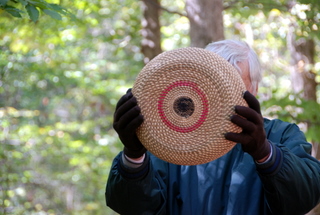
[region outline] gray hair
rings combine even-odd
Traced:
[[[241,69],[239,68],[238,63],[247,61],[249,66],[249,72],[251,80],[252,88],[256,93],[257,89],[257,85],[262,80],[262,75],[261,66],[257,55],[253,49],[245,42],[234,40],[223,40],[208,44],[205,49],[213,52],[223,57],[237,69],[240,74],[242,73]]]

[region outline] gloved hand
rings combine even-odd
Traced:
[[[246,101],[249,107],[239,106],[235,106],[235,112],[239,115],[233,115],[230,121],[237,125],[243,129],[241,133],[232,133],[230,132],[225,134],[225,138],[229,140],[234,142],[241,143],[243,151],[247,152],[252,156],[254,160],[258,161],[267,157],[271,153],[271,148],[270,144],[266,138],[266,134],[264,129],[263,118],[261,114],[259,101],[249,92],[247,90],[244,94],[244,98]]]
[[[137,104],[137,100],[133,95],[130,88],[127,93],[121,97],[116,106],[116,109],[114,114],[114,118],[113,127],[116,131],[118,133],[119,137],[122,142],[124,146],[124,153],[130,158],[138,158],[142,156],[146,151],[145,147],[141,143],[136,134],[136,129],[141,125],[143,121],[143,117],[141,113],[140,107]]]

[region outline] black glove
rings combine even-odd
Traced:
[[[133,158],[138,158],[142,156],[146,151],[145,147],[141,143],[136,134],[136,129],[141,125],[143,121],[143,117],[141,113],[140,107],[137,104],[137,100],[133,95],[130,88],[127,93],[121,97],[116,106],[116,109],[114,114],[114,118],[113,127],[116,131],[118,133],[119,137],[122,142],[124,146],[124,152],[128,157]]]
[[[266,138],[266,134],[264,128],[263,118],[261,114],[259,101],[249,92],[247,90],[244,94],[244,98],[246,101],[249,107],[239,106],[235,106],[235,112],[239,115],[234,115],[231,117],[231,121],[243,129],[241,133],[232,133],[230,132],[225,134],[225,138],[229,140],[234,142],[241,143],[243,151],[247,152],[252,156],[254,160],[260,160],[264,158],[270,154],[271,150],[270,144]]]

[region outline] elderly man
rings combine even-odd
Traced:
[[[233,149],[223,156],[208,163],[192,166],[182,166],[169,163],[159,159],[146,150],[137,137],[135,132],[144,120],[136,99],[129,90],[118,102],[114,116],[114,127],[124,145],[124,150],[117,155],[112,166],[106,188],[106,199],[107,205],[120,214],[219,214],[250,214],[254,215],[269,214],[305,214],[315,206],[320,200],[320,163],[310,155],[311,145],[306,140],[304,135],[295,124],[284,122],[277,119],[271,120],[263,118],[260,111],[260,104],[255,97],[261,77],[261,70],[258,58],[254,51],[244,42],[229,40],[225,40],[209,44],[206,49],[220,55],[232,64],[240,74],[247,89],[243,96],[250,107],[238,106],[234,107],[237,114],[231,117],[231,121],[242,128],[242,133],[226,133],[224,138],[238,143]]]

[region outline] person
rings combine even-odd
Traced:
[[[137,102],[130,89],[118,102],[115,110],[113,126],[124,146],[124,150],[115,157],[110,172],[107,183],[105,196],[107,205],[115,211],[121,214],[179,214],[186,215],[190,214],[219,215],[227,214],[246,215],[278,214],[283,215],[305,214],[320,202],[320,162],[310,155],[312,145],[307,142],[304,135],[297,125],[276,119],[267,119],[262,117],[259,102],[255,97],[261,77],[261,67],[256,53],[245,42],[233,40],[224,40],[209,44],[206,49],[216,53],[228,60],[239,72],[248,90],[243,95],[249,107],[239,106],[234,107],[237,114],[231,117],[231,121],[242,128],[242,133],[226,133],[224,138],[238,143],[228,153],[217,159],[205,164],[190,166],[184,166],[172,164],[159,159],[146,150],[137,137],[135,132],[144,120]]]

